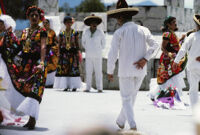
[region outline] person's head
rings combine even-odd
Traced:
[[[63,22],[66,27],[67,28],[71,28],[71,27],[73,23],[73,18],[70,16],[66,16],[63,21]]]
[[[177,31],[178,29],[177,25],[176,18],[171,16],[169,16],[165,19],[164,24],[164,28],[162,30],[163,32],[167,30]]]
[[[125,14],[119,14],[117,18],[116,17],[117,21],[117,22],[120,26],[127,22],[132,20],[132,16]]]
[[[88,15],[85,19],[84,17],[84,24],[91,27],[90,28],[90,29],[95,30],[96,30],[97,26],[102,22],[102,18],[98,16],[96,16],[93,14],[89,16]]]
[[[29,20],[31,25],[38,25],[40,21],[43,21],[44,19],[44,11],[41,9],[35,6],[32,6],[28,8],[26,14],[26,15]]]
[[[0,31],[5,31],[5,27],[4,22],[3,20],[0,20]]]
[[[45,19],[43,22],[44,27],[47,29],[51,28],[50,27],[50,23],[49,19]]]
[[[96,30],[96,29],[98,25],[96,21],[94,21],[90,23],[90,29],[95,30]]]

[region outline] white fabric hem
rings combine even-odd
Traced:
[[[45,85],[48,86],[49,85],[53,85],[54,84],[55,76],[56,71],[55,71],[51,73],[49,73],[47,74],[46,83]]]
[[[39,110],[39,103],[36,99],[28,97],[26,97],[24,101],[21,103],[17,109],[17,111],[22,112],[25,114],[33,117],[37,120],[38,120]]]
[[[71,89],[76,88],[76,89],[81,87],[81,80],[80,76],[78,77],[55,77],[55,80],[53,88],[61,89],[70,88]]]

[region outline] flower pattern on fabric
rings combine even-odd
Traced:
[[[159,66],[157,70],[157,80],[158,84],[162,84],[166,82],[169,79],[175,75],[181,72],[185,68],[187,61],[187,57],[182,58],[177,69],[175,70],[172,65],[173,65],[176,55],[172,55],[170,56],[166,54],[162,53],[160,58],[160,62]],[[167,51],[173,53],[177,54],[181,46],[180,47],[179,41],[177,37],[174,32],[170,32],[164,32],[163,35],[163,40],[169,40],[169,42],[166,48]]]
[[[78,37],[79,33],[72,29],[71,32],[70,40],[70,44],[68,45],[67,46],[66,31],[62,31],[59,36],[59,46],[60,54],[58,63],[57,67],[56,76],[58,77],[67,76],[71,77],[80,76],[79,65],[79,48]]]
[[[54,31],[50,29],[51,30],[47,31],[47,36],[48,36],[46,44],[47,54],[47,60],[48,58],[47,67],[48,73],[50,73],[56,71],[58,60],[58,43],[55,32]]]
[[[2,56],[7,66],[8,71],[14,87],[19,92],[24,96],[28,96],[34,98],[40,102],[41,102],[45,84],[46,80],[47,73],[46,66],[46,61],[44,67],[41,71],[36,67],[40,64],[40,60],[41,56],[40,57],[41,49],[41,37],[46,37],[46,30],[40,27],[39,27],[35,30],[29,36],[28,34],[30,30],[31,29],[27,28],[22,32],[21,40],[18,40],[14,34],[12,33],[7,33],[4,38],[4,42]],[[26,44],[28,39],[30,37],[29,44]],[[26,46],[27,48],[23,47]]]

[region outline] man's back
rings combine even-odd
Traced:
[[[150,32],[147,28],[138,25],[133,22],[128,22],[124,24],[114,33],[112,44],[111,51],[109,55],[112,55],[112,52],[115,53],[115,51],[119,50],[119,76],[124,77],[128,77],[144,75],[146,74],[146,64],[145,67],[142,69],[137,69],[134,63],[143,58],[149,59],[149,55],[147,52],[147,42],[151,44],[150,45],[154,46],[154,41]]]

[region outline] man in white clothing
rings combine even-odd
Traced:
[[[176,69],[177,69],[179,61],[180,61],[182,57],[184,57],[187,52],[188,54],[188,58],[187,69],[189,70],[190,86],[189,93],[190,97],[190,101],[192,108],[198,101],[198,90],[200,78],[200,45],[199,47],[200,39],[200,15],[195,15],[193,18],[197,26],[197,31],[189,35],[186,39],[178,53],[174,61],[173,67]]]
[[[82,37],[82,45],[85,49],[86,54],[85,58],[86,60],[86,67],[85,65],[86,73],[86,88],[85,92],[89,92],[91,88],[92,80],[92,75],[94,70],[95,73],[96,85],[98,92],[102,92],[103,91],[102,72],[102,50],[104,49],[105,45],[105,37],[104,32],[98,29],[97,30],[97,25],[99,25],[102,21],[102,19],[100,17],[93,15],[86,17],[84,20],[85,25],[91,26],[83,32]]]
[[[118,23],[121,27],[114,33],[112,41],[110,50],[108,56],[107,70],[108,78],[111,82],[113,79],[113,75],[115,64],[119,53],[119,65],[118,72],[120,89],[120,93],[122,100],[122,106],[121,111],[118,117],[116,122],[119,128],[123,129],[125,125],[126,119],[132,131],[133,130],[137,130],[135,121],[133,108],[135,101],[137,93],[147,72],[147,62],[151,57],[154,52],[158,47],[158,45],[151,34],[148,28],[135,24],[132,20],[132,16],[138,13],[139,9],[137,8],[128,8],[127,3],[123,0],[119,0],[117,4],[117,9],[115,10],[108,11],[108,16],[111,17],[116,18]]]

